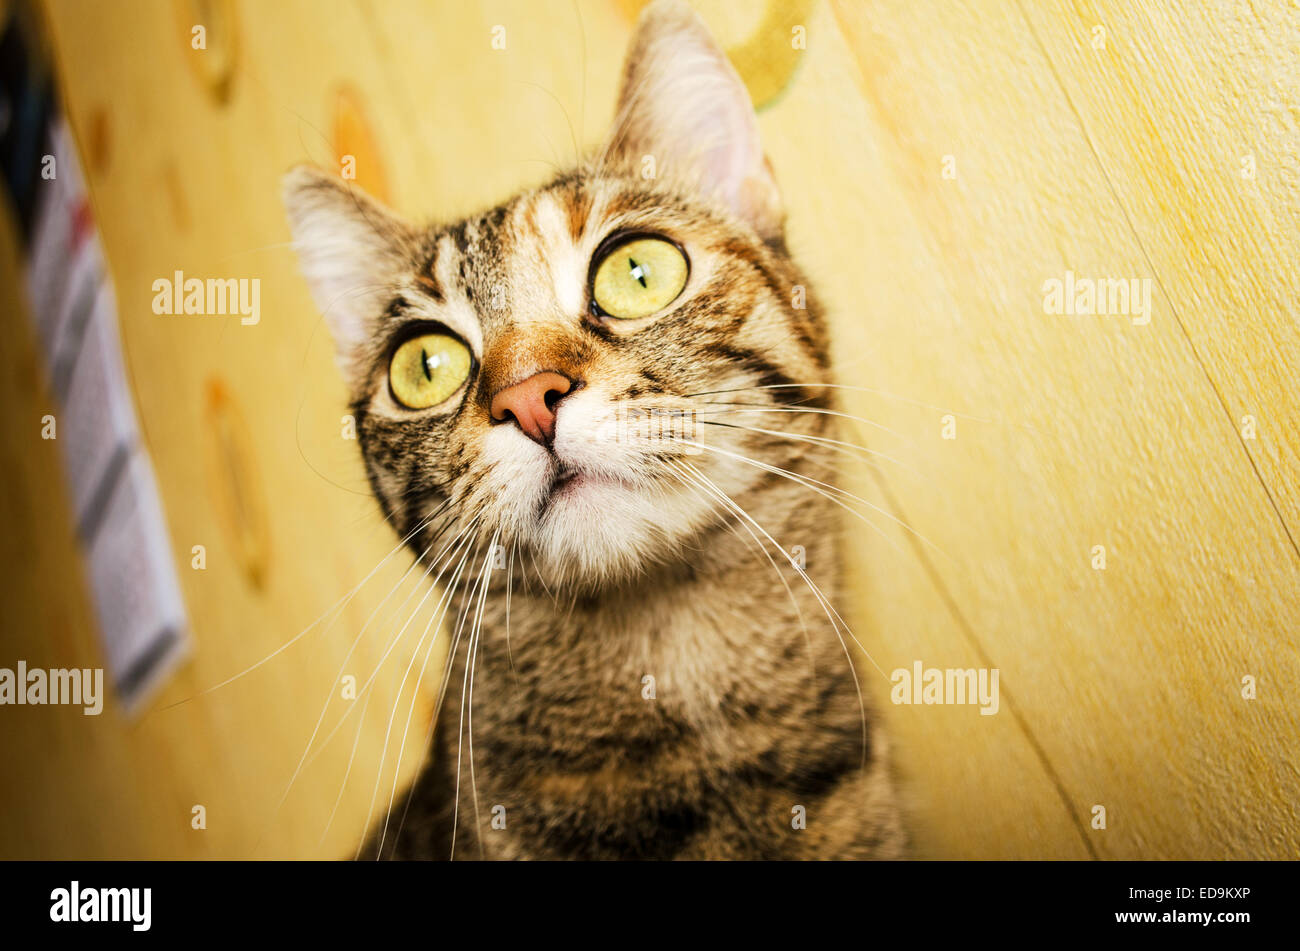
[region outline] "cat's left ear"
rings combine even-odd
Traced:
[[[317,307],[325,317],[335,340],[338,362],[349,385],[356,386],[368,370],[377,329],[395,284],[412,264],[416,234],[407,223],[356,188],[336,176],[304,165],[289,171],[283,182],[283,197],[299,262]]]
[[[783,213],[779,192],[760,142],[756,118],[746,87],[701,20],[682,0],[656,0],[642,14],[629,52],[614,127],[600,159],[633,174],[666,179],[722,202],[730,211],[750,223],[763,238],[779,237],[782,229]]]

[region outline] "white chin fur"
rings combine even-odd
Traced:
[[[502,537],[530,548],[539,568],[557,582],[608,583],[633,576],[680,550],[681,541],[709,521],[716,507],[700,490],[684,487],[664,462],[648,456],[655,447],[619,438],[611,401],[595,388],[586,388],[563,401],[558,408],[554,457],[581,473],[575,482],[550,495],[553,462],[548,452],[510,424],[493,427],[484,443],[484,458],[490,465],[494,511],[486,520],[502,527]]]

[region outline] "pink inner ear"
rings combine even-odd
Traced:
[[[741,121],[737,121],[736,110],[723,107],[723,101],[719,99],[712,102],[708,111],[698,116],[699,131],[694,141],[708,143],[707,150],[701,159],[704,163],[703,174],[704,183],[710,186],[738,212],[742,210],[737,204],[745,181],[752,174],[756,161],[761,164],[762,158],[746,116],[739,116]]]
[[[652,6],[641,23],[629,57],[630,66],[620,98],[620,114],[609,146],[626,167],[635,167],[646,153],[656,157],[660,175],[707,197],[717,199],[764,234],[780,229],[780,201],[759,141],[756,120],[747,89],[698,17],[683,5]]]
[[[654,118],[660,124],[656,132],[663,137],[673,137],[665,151],[669,162],[682,164],[683,168],[667,170],[683,172],[691,186],[725,204],[736,215],[750,222],[762,234],[779,227],[780,215],[779,198],[769,165],[762,151],[752,107],[744,86],[728,71],[719,70],[711,76],[688,84],[679,81],[668,86],[675,95],[654,106]]]

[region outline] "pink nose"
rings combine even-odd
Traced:
[[[556,372],[546,371],[534,375],[520,382],[499,390],[492,398],[490,408],[492,418],[499,422],[512,417],[521,430],[535,441],[545,444],[553,439],[556,418],[554,408],[559,399],[569,392],[574,384],[568,378]]]

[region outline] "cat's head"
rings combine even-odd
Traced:
[[[406,223],[337,177],[301,167],[290,173],[284,187],[294,240],[315,299],[330,325],[353,401],[362,452],[376,497],[403,535],[437,512],[411,542],[422,552],[447,519],[528,558],[558,584],[612,584],[678,556],[701,532],[737,516],[727,497],[747,509],[774,479],[769,467],[789,467],[826,420],[792,408],[818,405],[827,371],[825,332],[784,249],[782,208],[745,87],[699,20],[683,3],[661,0],[645,12],[630,49],[613,130],[593,160],[543,187],[516,196],[485,214],[447,226],[417,227]]]

